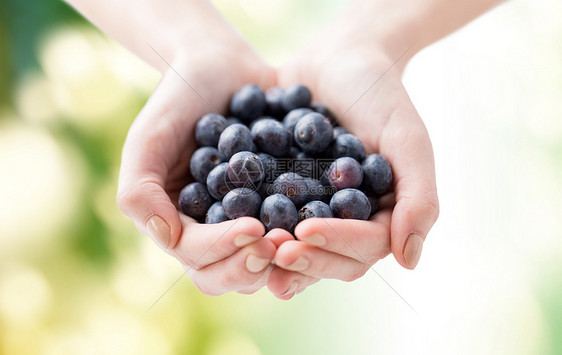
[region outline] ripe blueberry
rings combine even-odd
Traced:
[[[200,219],[205,216],[205,214],[213,202],[212,198],[209,194],[204,184],[197,182],[186,185],[181,191],[179,198],[179,205],[183,213],[195,219]]]
[[[222,155],[223,159],[228,160],[233,155],[238,152],[243,151],[251,151],[254,143],[253,142],[251,133],[249,129],[245,126],[241,124],[232,124],[226,128],[220,136],[218,144],[218,149]]]
[[[338,136],[333,143],[332,150],[332,157],[335,158],[345,157],[349,157],[353,158],[359,162],[363,161],[365,157],[365,150],[363,145],[359,139],[355,136],[349,133],[345,133]]]
[[[274,182],[273,185],[273,190],[275,193],[282,194],[288,197],[295,205],[295,206],[299,207],[306,203],[307,199],[307,186],[306,182],[303,177],[295,173],[291,172],[281,174]]]
[[[221,162],[220,155],[219,151],[213,147],[201,147],[194,152],[191,158],[190,163],[190,171],[194,179],[199,182],[205,183],[209,172]]]
[[[275,194],[266,198],[263,203],[260,210],[260,219],[268,231],[269,231],[275,228],[280,228],[292,232],[298,221],[298,215],[296,207],[290,199],[281,194]]]
[[[266,114],[274,117],[280,120],[284,116],[286,112],[283,106],[284,90],[279,87],[272,87],[266,91],[265,95],[266,101]]]
[[[221,163],[211,170],[208,175],[206,181],[207,188],[211,196],[215,199],[220,201],[233,187],[228,178],[227,173],[228,163]]]
[[[292,110],[296,108],[304,107],[308,107],[311,103],[312,95],[310,91],[306,86],[298,84],[288,86],[285,90],[283,101],[283,107],[287,112]]]
[[[363,173],[361,165],[354,159],[349,157],[344,157],[336,159],[331,165],[330,168],[326,171],[327,179],[330,185],[334,187],[338,190],[349,188],[357,188],[361,185],[363,178]]]
[[[248,151],[235,153],[229,160],[227,171],[228,180],[236,187],[245,187],[255,189],[259,186],[265,175],[264,166],[258,155]]]
[[[195,137],[198,144],[202,146],[211,146],[216,147],[218,143],[220,135],[228,125],[227,120],[222,116],[218,114],[214,113],[210,113],[203,116],[197,123],[195,129]]]
[[[222,202],[225,214],[229,219],[233,219],[245,216],[257,217],[260,209],[261,199],[257,192],[247,188],[235,188],[226,194]]]
[[[213,224],[218,223],[229,220],[225,213],[221,203],[222,202],[218,201],[214,203],[213,203],[206,213],[205,223],[209,224]]]
[[[230,111],[232,115],[239,118],[243,121],[248,122],[262,114],[266,107],[266,101],[264,92],[261,88],[253,84],[247,84],[236,91],[231,100],[230,105]]]
[[[366,189],[367,188],[378,195],[384,194],[390,187],[392,185],[393,177],[392,171],[389,163],[382,155],[376,154],[371,154],[364,160],[362,165]]]
[[[302,221],[308,218],[333,218],[333,215],[330,206],[325,203],[321,201],[311,201],[301,208],[298,213],[299,217],[299,221]]]
[[[306,153],[314,155],[321,153],[326,150],[332,141],[333,137],[333,130],[329,121],[323,116],[317,113],[309,113],[300,119],[295,126],[294,135],[294,139],[301,149]]]
[[[330,207],[334,216],[338,218],[352,219],[367,220],[371,212],[371,208],[369,200],[364,193],[356,189],[347,188],[339,191],[334,194],[330,202]]]
[[[254,141],[257,146],[262,152],[267,153],[276,157],[281,157],[288,154],[292,143],[292,138],[289,132],[285,128],[283,124],[278,121],[271,118],[263,118],[257,121],[256,121],[251,130],[251,133]]]

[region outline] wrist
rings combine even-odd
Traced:
[[[421,29],[422,17],[419,10],[415,6],[407,7],[402,4],[396,4],[396,1],[379,0],[371,1],[358,0],[351,3],[349,7],[337,21],[345,30],[347,38],[353,38],[354,45],[367,47],[383,53],[391,60],[395,61],[398,68],[402,69],[414,55],[426,45],[425,35]]]

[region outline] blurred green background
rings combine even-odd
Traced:
[[[203,296],[183,277],[151,310],[150,306],[183,274],[182,267],[136,231],[132,223],[119,213],[115,201],[120,152],[128,127],[159,80],[158,74],[85,21],[63,2],[2,0],[0,12],[0,354],[368,354],[373,353],[562,354],[562,41],[562,5],[556,1],[513,1],[489,13],[467,27],[419,54],[407,69],[405,83],[432,136],[435,150],[442,214],[424,250],[422,261],[415,272],[402,271],[390,256],[376,265],[374,271],[352,284],[325,280],[288,302],[278,301],[264,289],[251,297],[232,294],[216,297]],[[250,40],[270,63],[278,65],[307,42],[346,2],[296,1],[218,0],[214,3]],[[413,313],[379,276],[380,274],[417,310]]]

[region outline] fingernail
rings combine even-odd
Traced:
[[[403,254],[404,258],[410,269],[414,269],[418,263],[421,255],[424,240],[421,236],[415,233],[411,233],[408,238],[405,245]]]
[[[262,270],[270,264],[271,259],[267,259],[258,257],[254,255],[250,254],[247,258],[246,261],[246,267],[250,272],[254,272],[254,273],[258,272]]]
[[[305,242],[312,245],[317,246],[323,246],[326,244],[326,240],[325,237],[319,234],[314,234],[302,239]]]
[[[261,239],[263,237],[258,237],[243,234],[237,235],[234,240],[234,243],[236,247],[243,247],[247,245],[251,244]]]
[[[148,231],[154,240],[162,247],[167,249],[170,239],[170,228],[166,222],[162,218],[157,215],[153,215],[153,216],[149,218],[146,224]]]
[[[309,261],[307,258],[300,256],[299,256],[296,261],[287,267],[289,269],[295,271],[302,271],[308,268],[310,262]]]
[[[298,285],[297,281],[293,281],[290,286],[282,295],[283,296],[291,294],[295,292],[298,286]]]

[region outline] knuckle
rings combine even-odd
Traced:
[[[194,286],[202,293],[208,296],[218,296],[222,294],[222,293],[212,289],[205,285],[205,286],[196,281],[193,281]]]
[[[440,212],[439,202],[437,197],[435,193],[431,193],[427,197],[422,204],[421,208],[426,213],[424,214],[428,215],[431,219],[434,224],[437,220]]]
[[[117,196],[117,204],[119,208],[122,212],[126,214],[130,211],[132,207],[136,205],[138,200],[137,194],[135,194],[133,190],[129,189],[125,189],[127,190],[119,191],[119,192]]]
[[[353,272],[348,274],[344,279],[343,281],[349,282],[354,281],[360,278],[365,275],[370,266],[366,264],[363,263],[360,267],[356,268]]]
[[[221,289],[230,290],[232,290],[238,281],[239,276],[231,272],[226,272],[219,278],[218,283]]]
[[[248,295],[254,294],[254,293],[258,291],[255,289],[246,289],[242,290],[236,291],[241,294]]]

